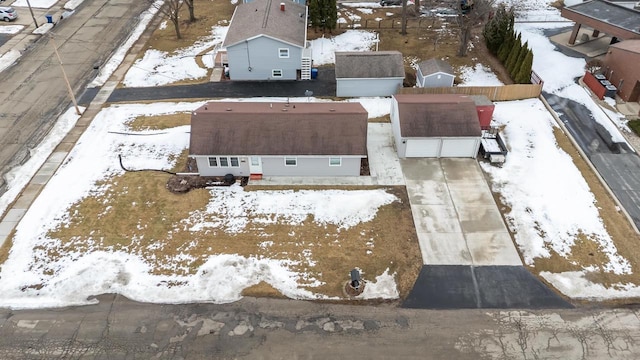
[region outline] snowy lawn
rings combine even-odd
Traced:
[[[360,268],[367,283],[363,298],[395,298],[408,293],[420,268],[421,261],[406,192],[403,187],[244,189],[238,186],[196,190],[180,195],[170,193],[165,187],[170,175],[154,172],[124,172],[119,165],[117,155],[122,155],[126,168],[176,169],[184,167],[189,127],[182,125],[199,103],[116,104],[98,114],[64,163],[26,214],[16,230],[11,251],[0,272],[0,306],[21,307],[61,306],[90,303],[89,296],[114,291],[139,301],[174,303],[198,301],[227,302],[239,299],[243,294],[264,295],[267,288],[289,297],[301,299],[344,299],[342,288],[352,268]],[[164,123],[159,129],[147,124]]]

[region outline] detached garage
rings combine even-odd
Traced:
[[[391,116],[392,127],[397,151],[400,158],[415,157],[431,157],[435,158],[446,157],[476,157],[480,143],[481,131],[475,104],[471,97],[462,95],[403,94],[394,96],[392,101]]]
[[[341,97],[384,96],[390,96],[397,93],[398,89],[402,88],[405,75],[402,54],[397,51],[379,51],[375,52],[335,52],[335,59],[336,89],[336,96]]]

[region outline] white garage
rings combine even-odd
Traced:
[[[481,133],[475,103],[470,97],[462,95],[432,95],[428,94],[408,95],[403,94],[393,96],[391,118],[395,142],[399,157],[431,157],[435,158],[446,157],[475,157],[479,148]]]

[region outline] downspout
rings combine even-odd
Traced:
[[[246,49],[248,64],[248,71],[251,72],[252,70],[252,68],[250,60],[250,56],[248,40],[246,38],[245,41]]]

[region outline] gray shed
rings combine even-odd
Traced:
[[[455,74],[451,65],[444,61],[439,59],[431,59],[420,62],[417,66],[416,86],[421,87],[450,87],[454,85]]]
[[[336,87],[336,96],[341,97],[380,96],[390,96],[397,93],[398,89],[402,87],[405,74],[402,54],[397,51],[380,51],[376,52],[335,52],[335,59]]]
[[[413,157],[475,157],[478,152],[481,136],[481,131],[474,101],[468,96],[447,94],[443,95],[423,94],[402,94],[393,96],[390,117],[398,156],[402,158]]]
[[[226,49],[229,69],[229,77],[233,80],[282,80],[311,79],[311,49],[306,47],[307,15],[307,7],[292,1],[281,2],[274,0],[255,0],[248,3],[239,4],[234,12],[223,45]]]
[[[199,174],[203,176],[222,176],[228,174],[258,178],[265,176],[360,176],[361,158],[367,158],[367,111],[358,103],[280,103],[258,102],[209,102],[192,112],[190,138],[189,157],[196,159]]]

